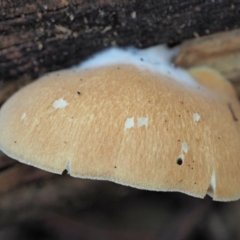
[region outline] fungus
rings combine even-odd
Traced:
[[[0,149],[9,156],[22,162],[45,170],[60,174],[66,169],[72,177],[107,180],[141,189],[145,189],[157,191],[176,191],[197,197],[202,198],[208,193],[214,200],[223,201],[235,200],[240,198],[240,153],[239,149],[240,139],[240,128],[239,124],[240,108],[236,95],[232,87],[219,73],[207,68],[199,68],[191,69],[188,73],[171,65],[166,60],[166,51],[157,47],[146,50],[139,50],[134,49],[122,50],[114,48],[99,54],[82,64],[71,69],[52,73],[45,76],[25,87],[11,97],[2,107],[0,111]],[[81,97],[76,97],[76,89],[81,89]],[[179,104],[179,99],[184,99],[184,104]],[[75,120],[69,121],[73,115]]]

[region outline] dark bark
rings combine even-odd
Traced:
[[[27,73],[27,78],[35,78],[46,72],[70,66],[83,60],[95,52],[113,45],[125,46],[132,45],[142,48],[161,43],[166,43],[173,45],[187,39],[229,29],[237,28],[240,24],[239,14],[240,10],[240,4],[238,0],[232,1],[224,0],[220,1],[200,0],[153,0],[149,1],[131,0],[71,0],[40,0],[36,1],[30,0],[1,0],[0,5],[0,81],[19,80]]]

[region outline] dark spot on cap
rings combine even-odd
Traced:
[[[78,91],[79,92],[77,92],[79,96],[80,94],[82,93]]]
[[[183,163],[183,162],[182,158],[178,158],[176,161],[176,162],[178,165],[182,165]]]

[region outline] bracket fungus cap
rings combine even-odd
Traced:
[[[107,180],[141,189],[160,191],[176,191],[202,198],[208,193],[214,200],[225,201],[240,199],[240,127],[238,119],[240,118],[240,106],[232,86],[216,72],[207,68],[198,68],[189,70],[192,77],[182,70],[151,59],[149,55],[145,58],[140,54],[116,49],[114,51],[122,56],[118,62],[112,58],[101,67],[101,62],[107,51],[79,67],[67,70],[50,73],[23,88],[11,97],[2,107],[0,111],[0,149],[9,156],[22,162],[51,172],[61,174],[66,168],[70,175],[76,177]]]

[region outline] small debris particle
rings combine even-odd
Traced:
[[[193,120],[194,122],[198,122],[200,119],[200,115],[198,113],[194,113],[193,116]]]
[[[56,109],[63,109],[68,105],[67,101],[62,98],[61,98],[57,100],[53,103],[53,107]]]
[[[43,46],[44,45],[40,42],[37,43],[38,50],[42,50]]]
[[[137,16],[136,11],[133,11],[131,14],[131,18],[134,19],[136,19]]]
[[[126,118],[128,119],[125,121],[125,130],[128,129],[132,128],[133,126],[134,128],[134,117],[130,118]]]
[[[79,92],[77,92],[79,96],[80,94],[82,93],[78,91]]]
[[[117,168],[117,166],[114,166],[114,168]]]
[[[74,15],[72,14],[70,14],[69,17],[72,22],[74,19]]]
[[[148,122],[148,118],[144,117],[140,117],[139,119],[138,117],[138,126],[141,127],[146,126],[147,128]]]
[[[61,25],[55,25],[55,27],[56,31],[57,31],[64,34],[69,35],[73,32],[69,29]]]
[[[232,117],[234,121],[238,121],[238,118],[236,116],[231,103],[228,103],[228,107],[231,113]]]
[[[194,32],[193,35],[195,38],[199,38],[201,36],[196,32]]]
[[[182,145],[182,151],[185,153],[189,152],[188,151],[188,146],[186,142],[183,142]]]
[[[21,117],[21,120],[24,120],[26,117],[26,113],[23,113]]]
[[[112,26],[108,26],[104,28],[101,33],[103,33],[103,34],[111,30],[112,28]]]
[[[14,141],[14,143],[17,143],[17,141]]]

